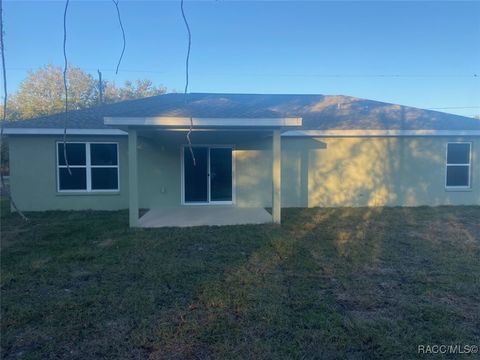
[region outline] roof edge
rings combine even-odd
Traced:
[[[4,134],[9,135],[64,135],[64,128],[4,128]],[[91,135],[124,136],[129,133],[119,129],[89,129],[67,128],[66,133],[68,135]]]
[[[480,130],[431,130],[427,129],[409,130],[376,130],[354,129],[350,130],[338,129],[333,129],[329,130],[293,130],[287,131],[282,134],[283,137],[398,137],[421,136],[425,137],[432,136],[480,136]]]
[[[374,130],[354,129],[350,130],[338,129],[331,129],[329,130],[290,130],[282,133],[282,137],[411,137],[418,136],[422,137],[459,136],[480,136],[480,130],[430,130],[426,129],[412,130],[392,130],[378,129]],[[57,128],[4,128],[4,135],[63,135],[65,129]],[[88,135],[111,136],[126,136],[129,132],[118,129],[67,129],[67,135]]]

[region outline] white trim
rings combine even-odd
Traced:
[[[232,204],[236,204],[236,153],[235,148],[236,147],[232,146]]]
[[[445,161],[446,159],[445,172],[445,189],[448,190],[460,190],[471,189],[472,175],[471,166],[472,168],[472,142],[447,142],[446,147],[446,154]],[[447,172],[449,167],[454,167],[456,166],[463,166],[463,167],[467,166],[468,168],[468,185],[466,186],[448,186],[447,183]],[[469,163],[455,163],[449,164],[448,161],[448,148],[450,144],[468,144],[469,146]]]
[[[4,128],[4,134],[9,135],[64,135],[64,129],[60,128]],[[128,133],[119,129],[67,129],[67,135],[119,135],[124,136]]]
[[[85,144],[86,148],[86,181],[87,191],[92,191],[92,186],[91,188],[92,183],[91,178],[91,148],[90,144]],[[117,162],[118,164],[118,160],[117,158]]]
[[[290,130],[282,133],[282,137],[385,137],[408,136],[480,136],[480,130],[429,130],[425,129],[421,130],[367,130],[357,129],[345,130],[342,129],[338,130]],[[59,128],[4,128],[4,135],[63,135],[64,130]],[[127,136],[128,132],[118,129],[67,129],[67,135],[83,135],[116,136]],[[256,123],[242,126],[261,127],[266,126]],[[279,126],[301,126],[301,118],[290,118],[291,119],[300,119],[300,125],[276,125]],[[229,127],[233,126],[229,118],[229,124],[223,124],[223,127]],[[178,128],[173,130],[184,131],[185,129]],[[243,120],[256,120],[254,119],[240,119]],[[179,126],[178,123],[172,126]]]
[[[277,127],[300,126],[302,125],[302,118],[297,117],[293,118],[284,117],[280,118],[219,118],[175,117],[104,117],[104,124],[108,125],[125,126],[152,126],[175,127],[182,127],[189,128],[192,121],[194,127],[220,127],[224,128],[239,127]]]
[[[190,146],[186,144],[182,144],[180,153],[181,157],[181,205],[191,206],[206,205],[234,205],[236,202],[236,183],[235,179],[236,175],[235,152],[235,148],[233,145],[225,144],[197,144],[191,146],[193,147],[202,147],[208,149],[207,156],[207,175],[208,179],[207,184],[207,202],[185,202],[185,182],[184,175],[185,177],[184,161],[185,149]],[[210,149],[217,149],[220,148],[226,148],[231,149],[232,173],[232,201],[211,201],[211,187],[210,164]]]
[[[211,199],[211,178],[212,180],[211,171],[211,148],[208,147],[207,150],[207,200],[209,204],[212,202]]]
[[[341,129],[337,130],[331,129],[333,130],[293,130],[287,131],[282,134],[283,137],[391,137],[414,136],[480,136],[480,130],[429,130],[425,129],[421,130],[371,130],[355,129],[345,130]]]
[[[181,181],[181,205],[184,205],[185,192],[184,189],[185,185],[184,184],[184,146],[182,146],[180,147],[181,167],[180,169],[181,171],[180,177]]]
[[[85,165],[69,165],[70,168],[86,168],[86,189],[66,189],[64,190],[60,189],[60,183],[59,168],[67,168],[67,166],[59,164],[58,144],[63,144],[63,141],[56,141],[55,144],[57,183],[57,193],[118,193],[120,190],[120,159],[119,144],[118,142],[98,141],[87,142],[83,141],[67,141],[67,144],[84,144],[86,153],[86,161]],[[91,168],[117,168],[117,189],[92,189],[91,178]],[[117,157],[117,165],[91,165],[91,144],[112,144],[116,145]]]

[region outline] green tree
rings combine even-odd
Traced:
[[[160,95],[166,93],[167,88],[163,86],[155,87],[150,79],[143,79],[141,80],[135,80],[134,84],[130,80],[125,81],[123,87],[117,87],[114,82],[108,82],[103,81],[104,97],[104,102],[109,103],[140,98],[153,96]]]
[[[64,95],[63,72],[62,68],[51,65],[46,65],[34,71],[30,71],[27,76],[21,83],[17,92],[10,97],[7,108],[9,119],[25,119],[64,111]],[[99,105],[99,82],[89,74],[77,67],[69,67],[67,74],[68,84],[68,90],[69,110],[76,110]],[[166,93],[166,87],[161,86],[157,87],[153,85],[152,81],[147,79],[126,81],[123,87],[117,87],[114,82],[102,81],[103,103],[111,103],[126,100],[158,95]]]
[[[30,71],[25,79],[21,83],[17,92],[11,98],[9,103],[10,109],[10,116],[23,119],[28,118],[56,113],[64,110],[64,95],[63,72],[61,68],[50,65],[46,65],[34,71]],[[96,87],[96,83],[92,76],[77,67],[70,67],[67,72],[68,86],[69,110],[76,110],[94,105],[98,96]]]

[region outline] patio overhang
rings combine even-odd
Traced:
[[[157,116],[155,117],[104,117],[104,124],[116,127],[122,129],[128,128],[147,129],[154,129],[177,130],[187,129],[192,126],[195,130],[202,129],[260,129],[292,127],[297,127],[302,125],[302,119],[293,117],[277,118],[215,118],[185,117],[163,116]]]
[[[173,117],[104,117],[104,124],[125,130],[128,134],[129,183],[129,211],[130,227],[140,227],[139,218],[137,144],[138,132],[153,131],[184,131],[190,128],[203,131],[233,131],[244,130],[249,131],[258,130],[271,132],[272,136],[272,218],[274,223],[281,224],[281,129],[302,126],[302,118],[217,118]]]
[[[302,118],[293,117],[271,118],[215,118],[185,117],[178,117],[160,116],[158,117],[104,117],[104,124],[120,128],[154,128],[177,129],[186,129],[192,126],[196,129],[233,129],[238,128],[243,129],[274,128],[297,127],[302,125]]]

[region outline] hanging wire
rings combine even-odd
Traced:
[[[183,20],[187,30],[188,36],[188,45],[185,63],[185,77],[184,100],[184,104],[186,108],[188,101],[187,97],[189,82],[189,62],[191,47],[191,31],[185,14],[183,4],[184,6],[184,0],[181,0],[180,5]],[[193,119],[190,115],[190,124],[189,129],[186,136],[189,148],[192,158],[194,167],[196,166],[196,162],[193,150],[190,136],[193,130]]]
[[[112,0],[116,8],[117,14],[118,19],[122,34],[123,42],[123,46],[116,68],[115,74],[118,74],[119,67],[121,63],[125,51],[126,45],[126,38],[124,28],[122,23],[121,16],[119,8],[119,0]]]
[[[426,108],[426,110],[437,110],[454,109],[473,109],[480,108],[480,106],[453,106],[451,107],[438,107]]]
[[[67,77],[68,63],[66,51],[67,35],[67,28],[66,24],[67,20],[67,13],[69,4],[69,0],[66,0],[63,18],[63,29],[64,33],[63,42],[63,48],[64,64],[63,77],[64,91],[65,99],[64,104],[65,102],[64,109],[64,121],[63,144],[63,155],[67,170],[70,176],[72,176],[72,173],[69,164],[67,156],[67,149],[66,139],[67,133],[68,111],[68,94]]]
[[[5,59],[4,37],[3,22],[3,0],[0,0],[0,39],[1,55],[2,63],[3,85],[4,94],[3,103],[3,112],[1,124],[0,135],[0,152],[3,151],[4,137],[4,126],[6,121],[7,111],[7,101],[8,97],[7,88],[7,81]],[[10,201],[10,203],[13,208],[25,221],[29,219],[20,211],[12,197],[10,191],[6,191],[6,186],[3,172],[0,168],[1,188],[5,191]]]

